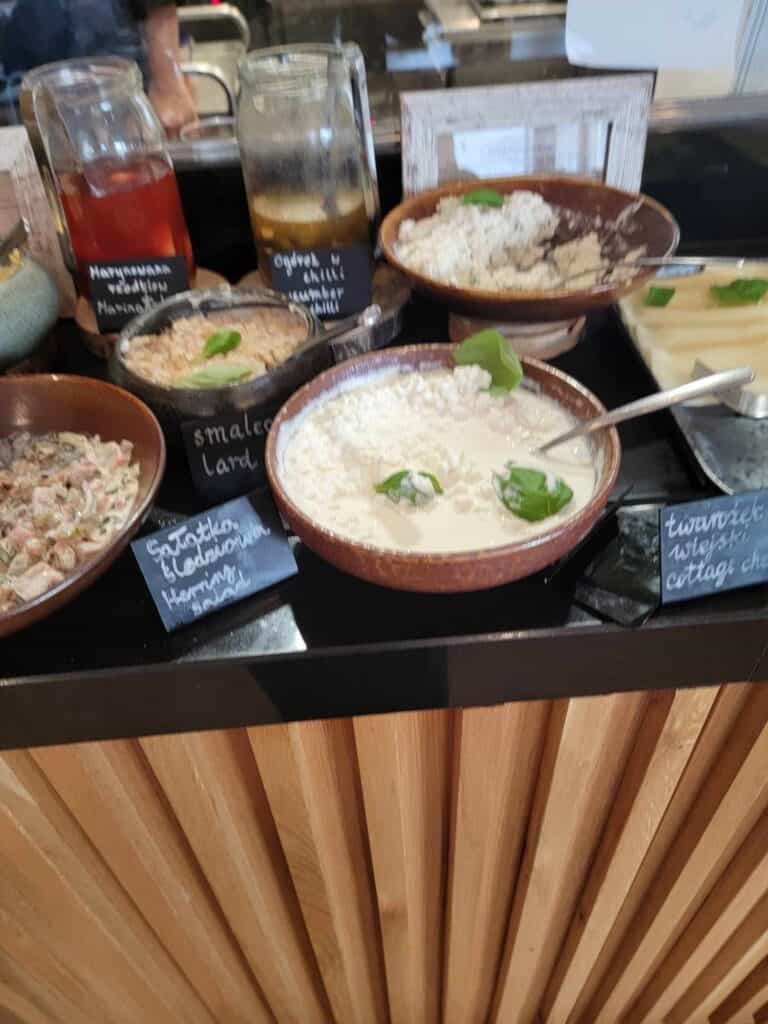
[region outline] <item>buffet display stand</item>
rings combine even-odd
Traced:
[[[130,553],[67,609],[2,643],[0,786],[0,1002],[9,1020],[29,1022],[336,1022],[340,1024],[470,1022],[746,1021],[767,1000],[766,840],[768,836],[768,722],[766,590],[755,588],[664,610],[639,630],[602,623],[573,603],[577,564],[484,594],[443,597],[390,593],[344,576],[297,547],[298,577],[171,636],[164,633]],[[622,427],[624,456],[618,489],[635,502],[667,502],[711,493],[692,473],[670,417],[662,415]],[[559,361],[611,406],[653,387],[615,317],[593,317],[585,340]],[[408,311],[404,342],[448,335],[444,315],[419,302]],[[174,503],[172,474],[154,516],[156,528]]]

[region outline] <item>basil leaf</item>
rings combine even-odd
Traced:
[[[205,343],[202,354],[204,359],[209,359],[216,355],[223,354],[233,350],[240,345],[242,338],[240,332],[233,330],[228,330],[224,329],[216,332],[208,337]]]
[[[485,188],[481,188],[464,194],[461,202],[465,205],[479,205],[497,208],[501,208],[504,202],[504,198],[501,194],[494,190]]]
[[[439,481],[433,474],[423,471],[416,471],[405,469],[394,473],[378,484],[374,488],[377,493],[384,494],[391,500],[397,504],[402,498],[414,504],[423,504],[444,493]]]
[[[573,496],[573,490],[560,478],[555,478],[551,488],[546,474],[540,470],[517,466],[510,462],[505,466],[506,472],[494,474],[493,480],[494,488],[499,498],[508,510],[520,518],[530,521],[538,521],[556,514],[570,502]]]
[[[517,388],[523,378],[523,370],[519,359],[508,342],[498,330],[491,328],[482,331],[465,339],[453,352],[453,358],[456,365],[466,365],[475,364],[481,366],[491,374],[491,394],[496,395],[506,393]]]
[[[249,377],[252,373],[251,367],[225,363],[211,365],[180,378],[175,382],[177,387],[194,388],[211,388],[224,386],[235,383]]]
[[[650,286],[644,300],[644,305],[655,307],[665,307],[671,300],[675,293],[676,289],[672,288],[655,286]]]
[[[727,285],[720,286],[716,285],[711,286],[709,290],[711,296],[717,305],[728,306],[750,305],[759,303],[768,291],[768,280],[757,278],[753,279],[737,279]]]

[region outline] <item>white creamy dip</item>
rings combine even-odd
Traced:
[[[595,488],[595,467],[587,441],[578,438],[542,456],[531,455],[531,449],[574,425],[572,417],[553,400],[521,387],[502,398],[489,395],[490,374],[477,365],[412,372],[385,371],[340,387],[311,405],[282,428],[277,448],[280,480],[294,504],[320,525],[348,539],[387,549],[431,553],[466,551],[506,545],[548,531],[587,504]],[[529,522],[508,511],[494,491],[493,476],[510,462],[546,472],[549,482],[560,476],[573,490],[573,498],[559,513],[537,522]],[[424,503],[396,502],[374,490],[388,476],[404,469],[435,475],[444,493]]]

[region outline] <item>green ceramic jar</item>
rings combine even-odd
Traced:
[[[12,272],[6,277],[7,267],[0,268],[0,372],[31,357],[56,321],[58,315],[59,299],[56,286],[50,274],[32,258],[25,247],[21,246],[11,264]]]

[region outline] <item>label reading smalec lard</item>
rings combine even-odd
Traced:
[[[278,405],[268,407],[260,407],[257,414],[254,410],[245,410],[182,423],[181,430],[191,474],[196,490],[205,498],[215,502],[247,493],[265,481],[264,455],[266,438]]]
[[[362,244],[328,248],[321,248],[273,253],[270,257],[270,266],[272,287],[288,296],[292,301],[308,306],[316,316],[322,319],[334,319],[360,312],[371,304],[372,288],[372,264],[370,247]]]
[[[768,581],[768,489],[671,506],[662,510],[660,524],[661,550],[661,590],[663,603],[678,602]]]
[[[277,512],[269,496],[265,494],[240,498],[209,510],[185,521],[133,542],[132,548],[165,628],[169,632],[247,597],[295,574],[297,566]]]
[[[131,319],[172,295],[187,290],[189,286],[187,267],[183,256],[140,260],[89,263],[87,267],[88,289],[99,331],[103,333],[113,333],[122,329]]]

